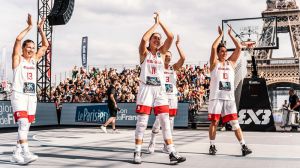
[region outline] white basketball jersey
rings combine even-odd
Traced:
[[[228,100],[235,100],[234,91],[234,70],[230,62],[229,61],[225,61],[225,63],[224,68],[220,62],[217,63],[216,66],[211,73],[210,92],[209,99],[211,100],[215,99]]]
[[[147,85],[158,86],[163,86],[163,88],[165,84],[164,73],[164,65],[162,57],[160,53],[158,52],[157,51],[156,55],[152,55],[152,53],[148,51],[147,50],[147,55],[145,59],[141,65],[140,81]]]
[[[13,68],[13,83],[12,90],[17,92],[26,94],[31,95],[35,95],[36,93],[36,65],[37,63],[32,57],[28,63],[21,55],[20,60],[21,58],[20,63],[14,70]]]
[[[169,95],[176,95],[178,92],[176,85],[177,80],[176,71],[174,71],[173,66],[169,66],[168,69],[164,69],[164,73],[166,81],[165,82],[166,93]]]

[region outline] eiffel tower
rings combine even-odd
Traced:
[[[253,53],[256,59],[257,68],[258,72],[258,76],[266,79],[268,86],[274,84],[276,85],[280,83],[290,83],[295,85],[299,85],[299,69],[300,47],[300,11],[297,5],[295,0],[266,0],[267,8],[262,13],[262,17],[266,17],[277,16],[277,33],[289,33],[293,55],[288,58],[284,57],[280,58],[272,58],[272,49],[264,50],[257,50]],[[272,36],[272,30],[268,29],[263,29],[264,36],[259,40],[258,44],[265,43],[270,43]],[[251,78],[251,62],[249,61],[247,66],[248,70],[247,76]],[[268,24],[265,20],[264,26]]]

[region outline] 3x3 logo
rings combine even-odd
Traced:
[[[239,123],[242,124],[251,124],[253,122],[257,125],[266,125],[270,123],[270,118],[272,114],[271,110],[267,109],[260,109],[255,112],[251,109],[243,109],[239,111]]]

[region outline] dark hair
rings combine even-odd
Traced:
[[[219,52],[222,47],[226,48],[225,44],[221,42],[221,44],[220,42],[217,48],[217,52]]]
[[[114,85],[117,80],[117,77],[111,77],[110,79],[111,85]]]
[[[22,48],[25,48],[26,44],[29,43],[33,43],[34,45],[34,41],[33,41],[29,39],[28,39],[24,41],[22,45]]]
[[[162,37],[160,33],[156,32],[152,33],[152,34],[149,39],[149,41],[150,41],[152,37],[156,34],[157,34],[161,37]],[[150,52],[150,42],[147,48]]]

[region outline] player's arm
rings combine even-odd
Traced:
[[[42,45],[38,50],[36,54],[36,58],[35,58],[37,61],[40,60],[40,59],[45,53],[49,45],[49,44],[44,31],[43,28],[45,21],[46,18],[44,16],[40,22],[39,24],[38,22],[38,29],[40,34],[42,38]]]
[[[230,56],[228,60],[231,61],[231,62],[234,66],[239,57],[240,56],[242,47],[240,42],[232,35],[232,28],[233,27],[229,26],[228,34],[232,40],[236,48],[235,49],[231,56]]]
[[[220,27],[219,25],[218,29],[219,35],[215,41],[214,41],[211,49],[210,62],[210,70],[211,72],[214,68],[217,62],[217,57],[218,59],[217,52],[217,48],[221,41],[223,36],[223,32]]]
[[[174,37],[173,33],[166,27],[164,23],[159,20],[157,21],[159,21],[159,25],[160,25],[164,32],[167,37],[167,38],[164,42],[162,46],[161,46],[159,50],[160,50],[160,52],[164,54],[168,51],[172,44]],[[158,16],[158,13],[157,14]],[[163,59],[164,61],[164,58]]]
[[[140,43],[139,47],[140,63],[141,65],[145,59],[147,55],[147,47],[146,45],[149,40],[151,36],[154,32],[157,27],[158,27],[159,23],[159,16],[157,13],[154,18],[155,19],[155,23],[143,36]]]
[[[179,44],[180,43],[180,39],[178,34],[177,37],[177,39],[175,43],[176,45],[176,47],[178,51],[180,57],[178,61],[173,65],[174,70],[176,71],[180,69],[183,65],[186,57],[184,53]]]
[[[32,27],[32,19],[30,14],[28,14],[27,21],[27,26],[16,38],[13,49],[12,58],[12,69],[14,69],[19,65],[20,61],[20,57],[21,53],[20,52],[22,48],[21,46],[21,42],[22,40],[27,34],[31,29]]]

